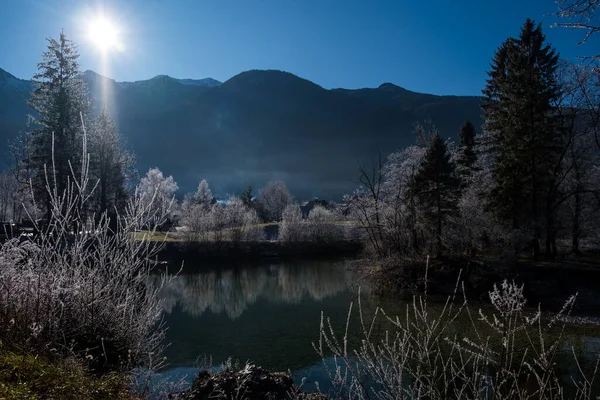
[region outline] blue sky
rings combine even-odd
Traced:
[[[210,77],[223,81],[247,69],[278,69],[288,71],[328,88],[343,87],[348,88],[375,87],[384,82],[391,82],[414,91],[437,94],[480,95],[493,53],[506,37],[518,35],[519,29],[527,17],[543,23],[548,39],[565,58],[593,53],[593,43],[580,47],[575,46],[583,33],[560,28],[550,28],[553,18],[543,16],[557,10],[553,0],[235,0],[78,0],[2,0],[0,19],[0,67],[21,78],[30,78],[34,73],[48,36],[57,37],[61,29],[79,44],[81,68],[94,70],[120,81],[148,79],[161,73],[180,78],[199,78]],[[101,10],[120,27],[123,52],[109,52],[107,63],[103,63],[99,52],[86,38],[87,21]]]

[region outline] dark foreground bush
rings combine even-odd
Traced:
[[[302,393],[300,388],[295,385],[291,377],[284,373],[274,373],[253,365],[247,365],[237,372],[229,368],[213,375],[204,370],[198,374],[189,390],[178,394],[171,395],[170,399],[185,400],[232,399],[259,400],[287,400],[291,399],[308,400],[321,400],[328,399],[322,394],[308,394]]]

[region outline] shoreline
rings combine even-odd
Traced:
[[[290,242],[263,241],[259,242],[242,242],[238,243],[226,242],[217,243],[211,242],[166,242],[158,255],[159,261],[173,263],[201,261],[227,261],[290,258],[306,258],[336,256],[341,257],[358,256],[363,249],[363,245],[357,242],[341,241],[323,243],[305,242]]]

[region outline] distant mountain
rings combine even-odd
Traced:
[[[470,118],[477,126],[481,124],[479,98],[474,96],[439,96],[412,92],[390,83],[385,83],[378,87],[354,90],[342,89],[327,90],[309,81],[286,72],[254,70],[241,73],[222,83],[210,78],[200,80],[178,79],[163,75],[144,81],[117,82],[91,71],[82,73],[97,108],[106,107],[114,117],[120,130],[137,157],[139,171],[143,173],[150,167],[158,166],[165,174],[172,174],[184,192],[194,190],[200,180],[206,177],[217,194],[239,193],[249,185],[258,188],[271,179],[283,179],[297,197],[337,198],[355,187],[357,162],[368,163],[381,152],[383,156],[414,142],[414,123],[431,117],[444,136],[457,139],[461,123]],[[0,70],[0,145],[23,129],[31,84]],[[11,84],[2,84],[4,75]]]
[[[221,82],[211,78],[206,78],[197,80],[191,79],[176,79],[177,81],[178,82],[185,85],[189,85],[205,87],[212,87],[217,86],[221,84]]]
[[[30,111],[27,101],[33,86],[30,81],[19,79],[4,70],[0,69],[0,171],[9,166],[10,160],[6,155],[8,152],[8,140],[17,136],[18,132],[25,129]]]
[[[170,80],[174,81],[183,85],[187,85],[203,87],[212,87],[217,86],[222,83],[212,78],[196,79],[181,79],[173,78],[167,75],[159,75],[155,77],[148,80],[137,81],[133,82],[118,82],[117,85],[123,88],[134,86],[146,86],[150,85],[152,81],[159,80]],[[95,73],[92,71],[86,71],[86,73]]]

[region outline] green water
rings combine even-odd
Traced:
[[[163,374],[193,374],[198,366],[205,363],[205,357],[212,357],[212,365],[218,365],[231,358],[242,363],[248,361],[271,370],[295,372],[299,379],[309,376],[323,380],[319,370],[323,367],[321,361],[311,344],[318,341],[321,312],[330,317],[334,326],[341,332],[346,320],[349,305],[358,295],[356,288],[350,288],[351,277],[339,260],[301,261],[272,261],[240,266],[222,266],[212,265],[195,268],[189,267],[170,284],[163,294],[168,329],[165,341],[170,344],[165,353],[168,365]],[[368,295],[362,295],[364,301],[370,302]]]
[[[358,292],[351,275],[340,260],[300,261],[270,261],[241,265],[189,265],[163,292],[167,327],[166,343],[170,344],[165,353],[168,365],[158,376],[171,380],[183,378],[189,382],[199,367],[206,365],[206,358],[211,357],[211,366],[217,366],[231,358],[243,364],[247,361],[274,371],[290,371],[297,382],[307,377],[309,389],[317,380],[324,388],[328,380],[322,361],[311,345],[319,340],[320,313],[331,318],[334,329],[342,335],[350,303],[357,300]],[[600,333],[597,328],[575,328],[567,331],[583,364],[591,366],[600,352]],[[378,304],[391,313],[402,314],[406,306],[406,300],[391,298],[382,299],[371,296],[363,287],[360,295],[364,309],[371,310]],[[577,366],[572,361],[567,345],[563,350],[561,370],[567,380],[570,373],[577,373]],[[433,302],[432,308],[441,308],[442,304]],[[351,336],[358,335],[358,329],[354,329]],[[352,326],[358,328],[355,318]]]

